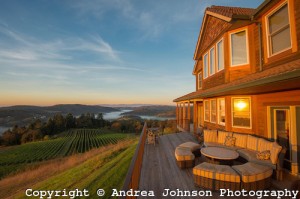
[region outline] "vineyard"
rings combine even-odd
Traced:
[[[65,132],[58,138],[45,141],[35,142],[30,143],[2,150],[0,150],[0,178],[21,168],[31,163],[67,156],[78,153],[83,153],[92,149],[92,148],[96,148],[110,144],[114,144],[121,140],[125,139],[129,135],[118,133],[106,133],[107,130],[99,129],[77,129]]]

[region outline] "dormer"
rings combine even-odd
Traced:
[[[195,65],[194,66],[193,73],[196,77],[196,90],[207,89],[218,85],[223,84],[227,81],[226,79],[225,69],[231,65],[240,66],[243,64],[249,64],[249,57],[248,54],[245,60],[234,59],[236,53],[244,53],[235,49],[231,48],[230,42],[232,43],[238,41],[238,39],[242,39],[246,38],[248,44],[248,30],[247,26],[251,23],[251,15],[256,10],[249,8],[232,7],[218,6],[211,6],[206,9],[203,19],[202,24],[194,54]],[[233,68],[238,70],[238,67]],[[228,74],[227,79],[230,79]]]

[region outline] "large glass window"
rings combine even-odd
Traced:
[[[251,103],[250,98],[232,98],[232,126],[235,127],[247,128],[251,128]]]
[[[198,89],[201,89],[202,87],[202,72],[199,72],[198,75]]]
[[[210,100],[211,116],[210,120],[212,123],[216,123],[217,113],[217,106],[215,98],[214,100]]]
[[[280,52],[290,48],[291,46],[290,27],[288,9],[288,5],[286,4],[283,6],[278,10],[274,13],[268,17],[269,35],[269,47],[270,55],[272,55]]]
[[[220,71],[224,69],[224,57],[223,44],[223,40],[221,40],[221,41],[217,43],[217,71]]]
[[[209,73],[211,75],[215,74],[215,49],[214,47],[210,49],[209,54],[210,54],[209,58],[210,62],[209,67],[210,68]]]
[[[219,99],[218,100],[218,123],[222,125],[225,125],[225,99],[223,98]]]
[[[208,100],[205,100],[204,103],[204,120],[206,121],[210,121],[210,104]]]
[[[248,63],[248,59],[247,40],[247,34],[246,30],[243,30],[243,31],[232,33],[230,38],[231,40],[231,66],[235,66],[247,64]]]
[[[203,59],[203,63],[204,67],[203,66],[204,70],[204,78],[207,78],[208,76],[208,54],[205,54]]]

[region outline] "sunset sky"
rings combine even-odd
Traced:
[[[108,0],[7,0],[1,0],[0,8],[0,106],[21,104],[36,105],[48,105],[68,103],[95,104],[124,104],[128,103],[157,104],[172,104],[172,100],[182,95],[195,90],[195,81],[192,71],[194,65],[193,56],[205,8],[211,5],[240,6],[256,8],[263,0]]]

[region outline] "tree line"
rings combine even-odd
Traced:
[[[88,129],[100,128],[104,128],[104,127],[117,132],[129,133],[133,133],[140,134],[143,127],[144,120],[139,119],[135,119],[108,121],[103,119],[103,114],[101,113],[95,115],[89,113],[80,115],[79,117],[75,117],[70,113],[64,116],[61,114],[57,114],[50,118],[49,118],[47,122],[42,122],[39,118],[29,124],[28,126],[22,126],[22,127],[15,125],[13,128],[6,131],[0,136],[0,145],[9,146],[22,144],[30,142],[45,140],[57,137],[57,135],[67,130],[71,129],[90,128]],[[147,127],[159,127],[163,133],[171,133],[176,132],[176,120],[167,120],[163,121],[153,120],[147,120]]]
[[[43,122],[39,119],[32,122],[27,126],[22,127],[15,125],[13,128],[6,131],[0,137],[0,144],[8,146],[13,145],[23,144],[29,142],[37,141],[47,139],[64,131],[74,128],[101,128],[109,125],[109,122],[105,121],[103,117],[102,113],[96,114],[98,115],[87,113],[88,114],[83,114],[78,117],[75,117],[70,113],[65,116],[61,114],[56,114],[46,122]]]

